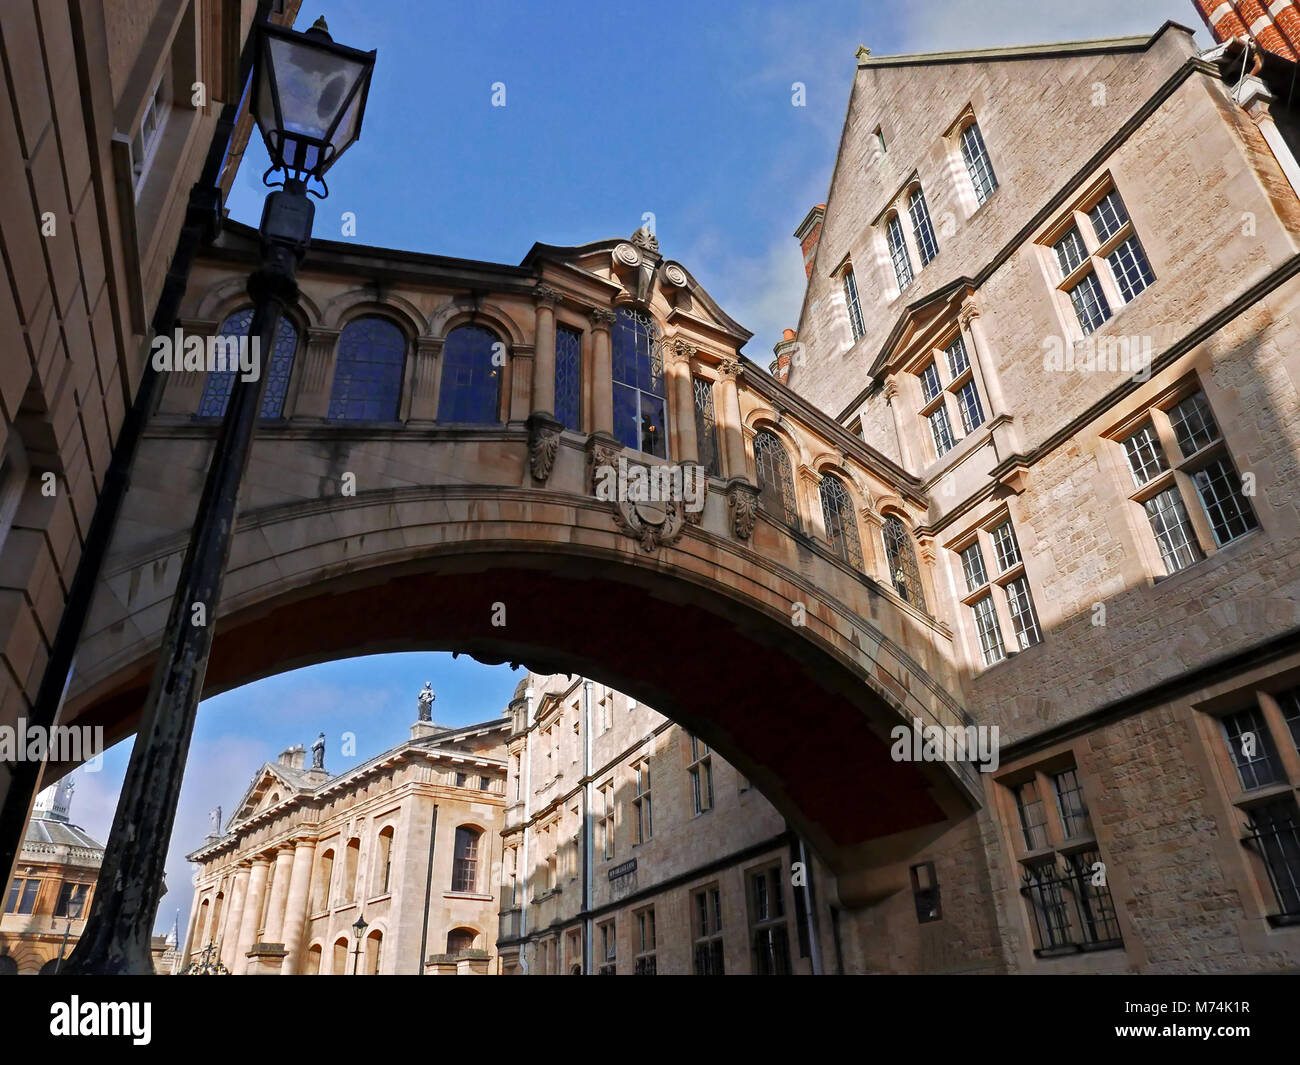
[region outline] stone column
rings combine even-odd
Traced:
[[[300,962],[299,953],[302,946],[309,902],[308,898],[316,843],[312,840],[298,840],[295,845],[285,907],[282,933],[286,951],[282,972],[287,975],[297,973]]]
[[[246,893],[235,951],[234,964],[229,967],[232,973],[241,974],[246,973],[248,961],[246,956],[255,940],[260,921],[263,900],[270,863],[269,859],[262,854],[252,859],[250,876]]]
[[[189,416],[197,414],[207,378],[206,371],[189,371],[174,369],[163,375],[163,387],[158,409],[158,414],[175,414]],[[207,338],[215,335],[220,323],[214,320],[183,319],[179,322],[182,338],[197,337]],[[183,359],[184,352],[183,348],[172,355],[174,359]],[[175,339],[175,331],[167,335],[169,340]]]
[[[233,971],[247,892],[250,874],[250,866],[240,862],[235,871],[224,935],[221,940],[220,959],[225,966]]]
[[[603,309],[594,309],[590,315],[593,336],[592,399],[592,432],[613,437],[613,399],[611,329],[617,318],[615,312]]]
[[[435,338],[422,336],[415,339],[411,384],[409,422],[432,423],[437,419],[439,395],[441,355],[445,341],[441,338]]]
[[[830,544],[826,528],[820,493],[821,474],[810,467],[802,465],[796,471],[797,488],[803,495],[803,504],[808,515],[808,532],[823,543]]]
[[[739,402],[737,381],[741,368],[738,360],[728,359],[718,365],[718,382],[721,392],[721,417],[725,466],[724,473],[727,478],[747,478],[748,470],[743,433],[743,426]]]
[[[972,365],[973,373],[982,392],[988,402],[990,420],[1007,413],[1004,397],[997,376],[993,371],[988,344],[979,319],[979,310],[973,301],[967,301],[962,307],[959,316],[959,322],[965,338]]]
[[[276,853],[274,875],[271,879],[271,888],[267,908],[266,924],[262,940],[268,943],[281,943],[286,903],[289,886],[290,868],[294,861],[294,847],[285,844]]]
[[[893,417],[900,456],[900,465],[909,473],[916,473],[916,468],[910,442],[910,435],[907,417],[900,402],[901,392],[896,375],[890,375],[886,380],[884,393]]]
[[[292,417],[324,420],[327,416],[334,375],[337,345],[340,334],[339,330],[307,329],[305,348],[298,356],[302,363],[292,398]]]
[[[535,329],[531,413],[555,416],[555,387],[556,357],[555,334],[555,307],[561,297],[557,291],[544,285],[539,285],[534,291],[535,302]]]
[[[669,402],[671,441],[673,449],[671,457],[680,464],[698,462],[699,456],[691,366],[691,359],[697,349],[682,341],[676,341],[665,353],[670,377]]]

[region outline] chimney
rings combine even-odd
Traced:
[[[278,757],[278,763],[286,767],[300,770],[304,768],[305,762],[305,749],[301,743],[285,749]]]
[[[794,352],[798,349],[797,336],[795,330],[787,328],[783,332],[783,339],[774,346],[775,359],[770,363],[769,372],[779,381],[784,382],[788,379]]]
[[[1265,0],[1193,0],[1194,4],[1217,44],[1243,38],[1253,39],[1262,49],[1294,62],[1300,52],[1300,11],[1293,0],[1274,0],[1270,3]]]
[[[800,241],[803,254],[806,277],[810,277],[815,253],[820,239],[825,212],[825,203],[814,206],[809,212],[794,233],[795,238]]]

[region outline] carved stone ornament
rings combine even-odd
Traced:
[[[672,285],[679,288],[687,287],[688,282],[687,276],[681,266],[674,262],[669,262],[664,269],[664,278]]]
[[[651,252],[658,253],[659,249],[657,238],[653,232],[648,227],[643,225],[634,232],[631,238],[632,242],[638,247]]]
[[[642,550],[648,553],[673,544],[682,536],[686,522],[686,512],[684,503],[678,499],[664,502],[654,501],[646,502],[617,501],[614,505],[614,520],[620,529],[638,541]]]
[[[562,295],[558,290],[545,285],[539,285],[534,288],[533,293],[536,303],[547,306],[553,307],[562,300]]]
[[[560,441],[560,436],[563,426],[559,421],[544,414],[534,413],[527,420],[529,460],[531,474],[535,480],[546,482],[553,468]]]
[[[742,478],[735,478],[729,484],[727,490],[728,502],[732,510],[732,525],[734,535],[741,540],[748,540],[752,534],[755,525],[758,508],[759,492],[758,488]]]
[[[614,250],[613,254],[616,260],[630,267],[635,267],[641,263],[641,258],[640,254],[635,247],[628,243],[624,242],[617,245]]]
[[[609,329],[617,322],[617,312],[602,308],[597,308],[590,311],[589,316],[593,329]]]
[[[618,456],[623,450],[622,445],[610,437],[607,441],[592,434],[588,439],[586,447],[588,457],[587,464],[587,477],[588,491],[594,495],[597,487],[597,471],[604,467],[612,467],[616,465]]]
[[[717,371],[720,377],[733,378],[738,378],[741,371],[741,365],[738,359],[724,359],[717,364]]]

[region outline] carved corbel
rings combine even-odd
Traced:
[[[549,478],[557,455],[563,424],[556,419],[544,413],[532,413],[526,420],[528,436],[529,463],[533,479],[544,482]]]
[[[759,488],[743,478],[733,478],[728,483],[726,492],[729,506],[732,511],[732,533],[740,540],[749,540],[755,527],[759,497]]]

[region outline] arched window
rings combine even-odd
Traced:
[[[379,832],[375,868],[376,881],[374,885],[374,894],[386,894],[390,891],[391,875],[392,847],[394,835],[394,829],[391,825]]]
[[[556,328],[555,346],[555,416],[567,429],[580,430],[581,406],[581,331],[562,325]]]
[[[910,286],[914,278],[910,257],[906,245],[902,226],[897,214],[891,213],[886,220],[886,232],[889,251],[900,292]]]
[[[478,934],[472,929],[462,927],[454,929],[447,934],[446,954],[454,955],[473,948]]]
[[[477,829],[467,826],[459,826],[455,832],[453,868],[451,889],[454,891],[473,892],[477,890],[478,845],[481,833]]]
[[[353,838],[348,841],[345,852],[344,889],[343,900],[351,900],[357,898],[357,874],[359,862],[360,838]]]
[[[754,448],[761,503],[765,510],[793,527],[798,527],[798,512],[795,499],[790,460],[785,449],[774,434],[762,429],[755,435]]]
[[[210,900],[206,899],[200,904],[200,915],[196,926],[197,936],[197,944],[204,947],[212,938],[208,922],[210,914]]]
[[[405,335],[391,320],[375,316],[365,316],[349,322],[340,335],[333,383],[327,417],[331,420],[361,420],[392,421],[398,419],[407,345]]]
[[[303,970],[305,975],[320,975],[322,959],[322,947],[317,943],[309,948]]]
[[[378,975],[380,971],[383,933],[376,929],[367,936],[365,944],[364,975]]]
[[[321,855],[313,898],[312,911],[319,912],[330,908],[331,902],[330,894],[334,857],[334,849],[328,849]]]
[[[832,550],[848,563],[860,570],[864,567],[857,525],[852,500],[842,481],[831,473],[822,478],[819,491],[828,543]]]
[[[662,458],[667,458],[666,396],[662,352],[657,329],[652,319],[644,313],[622,307],[612,331],[612,364],[615,437],[626,447]]]
[[[221,928],[221,917],[224,900],[224,893],[219,891],[215,898],[212,914],[212,924],[213,938],[220,934]]]
[[[908,602],[925,611],[926,607],[919,569],[912,538],[901,520],[892,514],[885,517],[882,530],[891,581],[899,595]]]
[[[348,959],[349,947],[347,938],[339,938],[335,943],[333,949],[332,975],[348,975]]]
[[[440,422],[475,424],[497,424],[500,420],[500,400],[505,346],[493,332],[479,326],[467,325],[452,330],[447,336],[443,350],[438,418]]]
[[[298,338],[296,329],[287,317],[282,316],[277,326],[275,342],[268,362],[264,353],[260,353],[259,371],[267,374],[260,411],[260,418],[278,418],[282,416]],[[218,418],[224,415],[238,372],[234,367],[227,370],[213,370],[207,374],[197,416]],[[251,307],[230,314],[219,326],[216,336],[223,342],[217,346],[227,359],[237,358],[238,348],[234,346],[246,337],[253,315]]]

